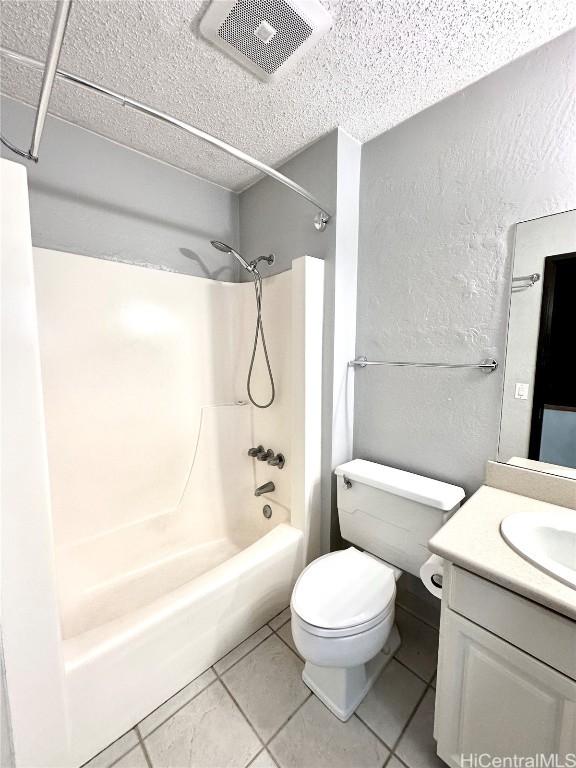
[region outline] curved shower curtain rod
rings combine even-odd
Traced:
[[[54,20],[46,64],[38,60],[4,47],[0,47],[0,54],[15,61],[35,69],[42,70],[44,74],[30,151],[26,153],[2,137],[2,143],[17,154],[31,160],[38,162],[37,151],[51,93],[53,82],[56,77],[100,94],[118,102],[123,106],[131,108],[174,126],[224,151],[251,166],[287,187],[319,209],[314,219],[314,225],[317,230],[323,231],[332,216],[312,194],[288,177],[242,151],[205,131],[136,100],[61,69],[57,68],[58,60],[71,5],[70,0],[60,0],[57,5],[56,15]]]

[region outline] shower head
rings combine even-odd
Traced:
[[[239,262],[243,268],[250,272],[254,270],[253,266],[246,262],[246,261],[238,252],[228,245],[220,241],[212,240],[211,245],[215,248],[220,251],[234,256]]]

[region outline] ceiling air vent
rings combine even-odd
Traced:
[[[295,63],[329,30],[332,24],[331,16],[318,0],[213,0],[199,25],[203,36],[261,79],[267,81],[273,80]]]

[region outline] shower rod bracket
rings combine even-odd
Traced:
[[[365,368],[369,366],[413,367],[454,369],[477,369],[486,374],[496,371],[498,367],[498,361],[493,358],[487,358],[482,360],[478,363],[462,364],[426,363],[389,361],[371,361],[367,360],[366,356],[360,356],[348,363],[349,367],[360,368]]]
[[[319,210],[315,216],[313,222],[314,226],[317,231],[322,232],[326,229],[327,224],[330,220],[330,216],[323,210]]]

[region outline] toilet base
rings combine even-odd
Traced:
[[[357,708],[385,666],[390,661],[400,645],[400,636],[396,625],[394,624],[384,648],[373,658],[367,662],[358,666],[346,668],[322,667],[306,662],[302,675],[303,681],[334,715],[343,721],[347,721]]]

